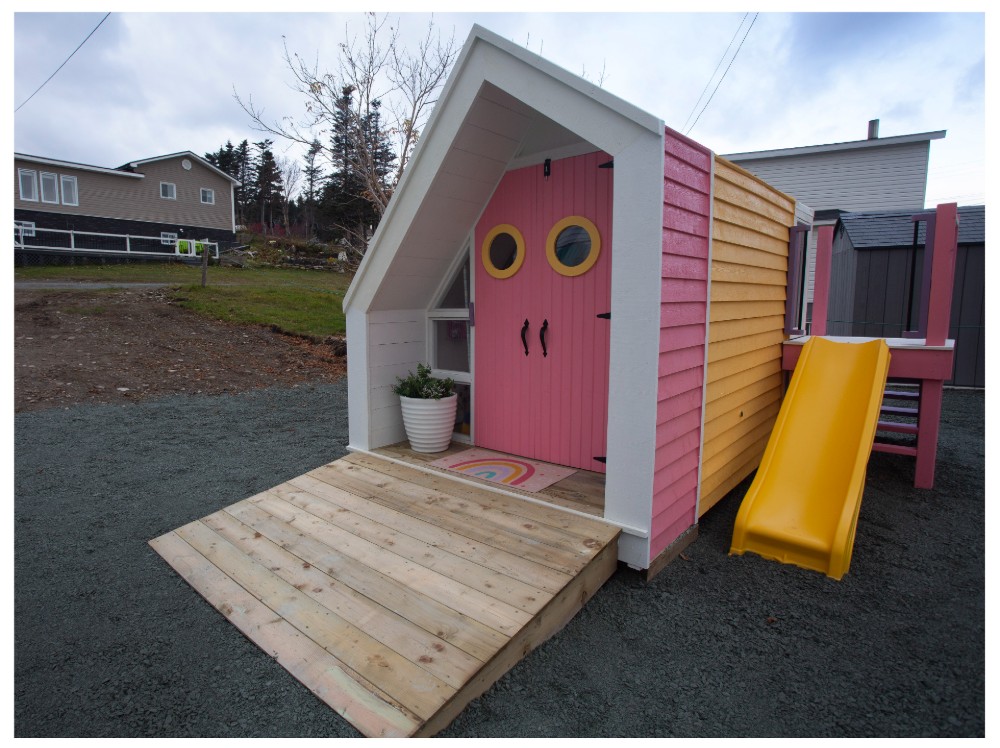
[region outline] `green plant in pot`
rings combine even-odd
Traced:
[[[432,367],[418,363],[416,374],[409,370],[407,378],[398,378],[393,390],[400,398],[404,426],[411,449],[418,452],[429,453],[441,452],[448,448],[454,428],[457,405],[457,395],[454,391],[454,381],[449,378],[443,379],[431,376]]]

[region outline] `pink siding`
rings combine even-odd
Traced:
[[[655,465],[650,560],[654,559],[697,520],[697,481],[701,435],[707,307],[712,156],[709,150],[666,127],[665,136],[663,242],[660,355],[657,415],[657,447]]]

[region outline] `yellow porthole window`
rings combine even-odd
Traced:
[[[586,218],[579,216],[569,216],[556,223],[549,232],[546,244],[546,252],[549,264],[557,272],[565,276],[579,276],[591,269],[598,260],[601,247],[600,235],[595,224]]]
[[[505,279],[514,275],[520,268],[524,261],[525,247],[523,236],[517,228],[509,224],[499,224],[490,230],[483,240],[481,252],[483,266],[487,273],[496,279]]]

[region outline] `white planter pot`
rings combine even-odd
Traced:
[[[400,396],[404,425],[411,449],[417,452],[434,453],[447,450],[454,430],[457,405],[457,393],[439,400],[412,398]]]

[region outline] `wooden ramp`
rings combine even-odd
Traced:
[[[366,736],[430,736],[447,726],[466,706],[533,649],[565,625],[616,569],[618,529],[603,522],[513,498],[367,455],[352,454],[150,541],[151,546],[190,584],[243,633]]]

